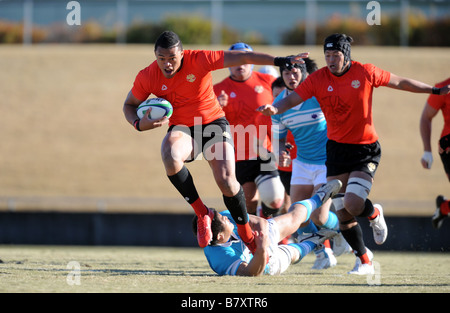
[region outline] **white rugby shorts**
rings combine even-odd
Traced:
[[[321,185],[327,182],[327,170],[326,165],[321,165],[311,164],[305,163],[294,158],[292,165],[292,170],[291,185],[312,185],[314,186]]]
[[[268,220],[269,226],[269,238],[270,242],[269,253],[269,261],[266,267],[265,274],[272,275],[279,275],[287,270],[292,261],[293,256],[295,252],[296,248],[286,245],[279,245],[280,238],[280,234],[278,224],[273,218]]]

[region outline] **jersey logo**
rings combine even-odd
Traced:
[[[166,85],[163,84],[161,90],[167,90],[168,89]]]
[[[196,78],[194,74],[188,74],[186,77],[186,79],[187,81],[192,83],[193,82],[197,79]]]
[[[230,95],[231,98],[236,98],[236,93],[235,92],[231,92]]]
[[[256,85],[254,89],[255,91],[255,92],[259,94],[263,92],[264,90],[263,86],[259,85],[257,85],[257,87]]]
[[[356,89],[360,87],[360,81],[358,80],[353,80],[351,84],[352,87]]]
[[[333,90],[333,88],[330,84],[327,90],[330,92],[334,91]]]

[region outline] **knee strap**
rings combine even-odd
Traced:
[[[332,199],[332,203],[329,210],[337,212],[338,211],[344,209],[344,193],[339,193]]]
[[[360,197],[360,198],[365,199],[367,198],[370,192],[372,186],[372,182],[362,178],[357,177],[353,177],[348,180],[347,188],[346,189],[346,193],[349,192],[355,194]]]

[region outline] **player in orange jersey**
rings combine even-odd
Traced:
[[[424,149],[424,153],[421,160],[422,166],[426,169],[430,169],[433,161],[431,141],[432,121],[435,116],[441,111],[444,119],[444,127],[442,130],[438,146],[438,151],[447,176],[450,182],[450,95],[443,96],[434,95],[430,95],[424,107],[420,121],[420,131]],[[444,219],[450,215],[450,200],[446,199],[440,194],[436,199],[436,211],[432,218],[432,224],[434,228],[439,229],[441,226]],[[436,88],[441,88],[450,84],[450,78],[447,79],[437,84],[436,83]]]
[[[327,66],[313,73],[288,96],[272,105],[263,106],[259,110],[265,114],[270,115],[281,113],[314,96],[319,102],[328,124],[327,164],[327,179],[340,179],[344,185],[342,191],[346,193],[341,199],[341,205],[336,207],[342,234],[353,249],[357,258],[354,269],[348,273],[361,275],[374,273],[374,267],[371,261],[371,254],[365,246],[361,229],[355,217],[367,217],[373,230],[375,242],[381,245],[386,239],[388,230],[384,218],[381,206],[373,205],[367,197],[372,187],[374,175],[381,157],[381,150],[373,123],[372,114],[372,98],[373,88],[381,86],[417,93],[431,93],[444,95],[449,93],[450,85],[437,88],[421,82],[396,75],[380,69],[371,64],[364,64],[351,60],[351,46],[352,38],[344,34],[334,34],[327,37],[324,42],[324,53]]]
[[[230,76],[215,85],[214,90],[229,122],[231,126],[235,148],[236,168],[236,175],[238,182],[242,185],[246,200],[247,212],[251,214],[256,214],[258,202],[261,199],[262,215],[268,217],[278,212],[284,201],[284,188],[280,179],[275,163],[270,166],[265,158],[268,154],[261,155],[261,151],[271,151],[270,140],[267,140],[267,124],[261,128],[257,121],[258,116],[270,120],[270,118],[263,115],[256,110],[259,106],[273,102],[271,86],[275,78],[271,75],[254,71],[252,63],[229,67]],[[242,41],[232,45],[228,50],[235,51],[253,51],[252,47]],[[257,139],[262,131],[264,134],[264,142],[261,148]]]
[[[303,63],[302,58],[309,54],[300,54],[293,58],[274,57],[268,54],[245,51],[184,50],[180,39],[174,32],[164,31],[156,41],[154,51],[156,60],[137,74],[132,88],[125,99],[123,110],[126,119],[137,131],[146,131],[169,123],[169,130],[162,142],[161,153],[166,172],[171,182],[194,209],[199,221],[197,238],[200,246],[204,247],[210,242],[212,234],[210,229],[211,215],[210,210],[204,205],[197,192],[191,175],[184,164],[195,159],[200,152],[204,154],[212,170],[214,178],[223,195],[224,202],[238,224],[238,230],[241,237],[251,250],[255,250],[254,237],[248,222],[243,191],[234,174],[234,154],[228,123],[213,91],[211,71],[241,64],[277,65],[285,63]],[[169,121],[167,117],[155,120],[149,119],[149,112],[140,120],[136,113],[137,107],[152,94],[169,101],[173,107],[173,114]]]

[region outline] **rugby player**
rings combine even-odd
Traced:
[[[212,270],[220,275],[245,276],[258,276],[263,274],[278,275],[282,273],[292,264],[298,263],[300,260],[324,241],[336,235],[336,231],[325,229],[304,238],[301,242],[284,245],[279,245],[280,240],[293,233],[308,220],[312,212],[337,193],[343,184],[338,180],[334,180],[325,184],[309,199],[293,203],[290,208],[288,213],[279,215],[269,219],[265,219],[254,215],[249,215],[249,221],[255,231],[257,244],[256,250],[252,253],[245,247],[236,231],[236,225],[228,211],[219,213],[215,212],[212,224],[213,232],[213,239],[210,245],[204,248],[204,253]],[[194,216],[193,228],[195,233],[197,224]]]
[[[363,64],[351,59],[351,48],[352,38],[344,34],[332,34],[324,40],[324,51],[326,66],[313,73],[287,97],[277,102],[273,105],[268,105],[258,108],[262,113],[267,115],[280,114],[315,95],[326,118],[328,130],[327,157],[327,179],[340,179],[343,183],[343,193],[341,204],[336,207],[342,234],[354,251],[357,257],[355,266],[350,274],[364,275],[374,273],[374,267],[370,256],[365,247],[361,228],[355,217],[365,217],[369,219],[374,235],[374,239],[377,244],[382,244],[386,241],[388,231],[381,206],[372,204],[368,197],[373,183],[373,179],[381,157],[381,149],[373,122],[372,107],[372,99],[373,89],[382,86],[417,93],[431,93],[444,95],[449,93],[450,85],[437,88],[422,82],[399,76],[381,69],[371,64]],[[336,204],[337,197],[333,202]]]
[[[178,35],[171,31],[165,31],[156,40],[154,50],[156,60],[137,74],[132,88],[125,99],[123,110],[126,120],[138,131],[146,131],[169,123],[169,128],[161,146],[161,154],[166,173],[169,179],[183,197],[192,207],[198,217],[198,242],[201,248],[207,246],[212,238],[210,225],[213,214],[199,197],[190,172],[185,166],[185,162],[192,161],[202,151],[212,170],[215,181],[222,193],[224,202],[237,223],[240,237],[254,251],[254,236],[248,222],[243,191],[235,176],[234,151],[228,123],[213,91],[212,71],[241,64],[278,65],[285,63],[301,63],[303,58],[308,56],[308,53],[298,55],[293,58],[275,57],[267,54],[250,51],[230,51],[184,50]],[[165,117],[155,120],[149,119],[150,109],[142,119],[137,118],[136,108],[151,95],[165,99],[173,105],[173,114],[169,120]]]
[[[437,116],[438,112],[441,111],[444,119],[444,126],[441,132],[440,139],[438,145],[438,152],[442,162],[447,177],[450,182],[450,95],[443,96],[431,95],[428,98],[423,110],[420,120],[420,130],[424,151],[421,161],[422,166],[426,169],[430,169],[433,162],[431,140],[432,122],[433,118]],[[434,214],[431,219],[433,228],[439,229],[442,226],[443,220],[449,216],[450,212],[450,200],[443,197],[443,195],[438,195],[436,199],[436,209]],[[450,78],[447,79],[435,85],[437,89],[450,84]]]

